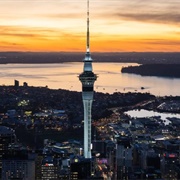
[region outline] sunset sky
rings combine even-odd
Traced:
[[[144,51],[148,51],[152,52],[156,51],[169,52],[180,52],[180,0],[90,0],[90,18],[91,51],[104,52],[130,52],[135,51],[139,52]],[[73,51],[77,52],[81,51],[85,51],[86,35],[86,0],[0,0],[0,51]]]

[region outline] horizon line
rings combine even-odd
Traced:
[[[101,53],[99,54],[106,53],[113,53],[111,54],[116,53],[180,53],[180,51],[93,51],[90,53]],[[84,51],[0,51],[0,53],[78,53],[76,54],[84,53]]]

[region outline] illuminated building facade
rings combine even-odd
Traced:
[[[2,166],[2,161],[3,157],[8,149],[9,144],[14,143],[16,139],[15,132],[14,130],[8,127],[4,126],[0,126],[0,176],[1,178]]]
[[[54,179],[58,179],[58,168],[57,164],[54,160],[52,156],[48,156],[44,158],[42,162],[41,171],[41,177],[42,175],[41,179],[44,180]]]
[[[129,179],[132,172],[132,159],[133,161],[132,152],[131,139],[128,137],[120,137],[117,142],[116,153],[116,168],[117,172],[116,179]]]
[[[71,164],[70,177],[71,180],[85,179],[89,179],[91,176],[92,167],[92,163],[90,159],[84,159],[80,160],[76,159],[78,160],[75,159],[74,163]]]
[[[24,180],[35,179],[35,162],[32,160],[16,158],[12,159],[7,159],[2,161],[3,170],[2,173],[2,179],[22,179]]]

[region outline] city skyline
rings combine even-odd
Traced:
[[[178,0],[173,0],[170,2],[166,0],[154,0],[147,2],[141,0],[129,1],[131,0],[123,1],[112,1],[102,0],[96,1],[92,0],[90,5],[91,15],[91,52],[106,52],[132,52],[130,51],[145,52],[149,51],[152,52],[158,51],[167,52],[172,52],[179,51],[180,39],[180,26],[179,21],[180,15],[179,11],[180,4]],[[0,35],[1,39],[0,44],[0,51],[64,51],[85,52],[86,26],[86,21],[84,17],[86,16],[86,1],[81,0],[77,1],[63,0],[59,1],[55,0],[33,0],[29,1],[21,0],[12,1],[9,0],[5,1],[0,1]]]

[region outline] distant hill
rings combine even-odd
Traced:
[[[180,53],[162,53],[158,52],[154,53],[144,52],[143,53],[137,52],[132,52],[102,53],[92,52],[92,57],[95,63],[96,62],[122,62],[129,63],[150,64],[180,64]],[[72,52],[0,52],[0,64],[11,63],[53,63],[74,62],[82,62],[85,56],[85,52],[76,52],[78,53]]]
[[[121,71],[123,73],[131,73],[140,75],[145,76],[156,76],[165,77],[180,78],[180,64],[144,64],[146,65],[134,66],[123,67]]]

